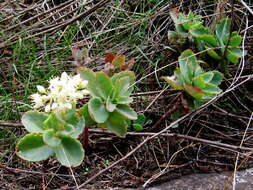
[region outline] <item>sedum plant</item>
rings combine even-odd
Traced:
[[[193,97],[195,105],[199,105],[202,101],[203,102],[207,101],[211,99],[222,92],[222,90],[217,86],[221,83],[223,76],[223,74],[217,71],[212,71],[204,72],[203,70],[198,63],[197,59],[193,52],[190,50],[186,50],[180,55],[179,60],[179,68],[178,68],[174,71],[174,75],[169,77],[163,77],[169,84],[170,85],[177,90],[182,90],[186,91],[189,95]]]
[[[111,76],[115,73],[117,73],[123,71],[129,71],[132,67],[134,63],[134,59],[129,59],[131,60],[126,61],[126,56],[124,55],[116,55],[112,53],[107,53],[105,57],[105,64],[104,69],[103,71],[110,76]]]
[[[87,104],[82,107],[79,111],[80,115],[86,118],[86,126],[95,125],[96,123],[99,127],[107,129],[115,134],[120,137],[125,137],[127,130],[129,120],[136,120],[137,116],[136,112],[130,107],[130,103],[134,100],[130,96],[134,88],[135,76],[134,72],[126,71],[115,74],[110,78],[106,73],[102,72],[94,72],[87,68],[79,68],[80,75],[83,79],[88,81],[88,89],[92,97]]]
[[[193,28],[189,31],[192,36],[202,42],[200,45],[201,45],[200,49],[207,49],[207,51],[208,55],[217,60],[222,60],[223,56],[224,55],[227,60],[235,64],[239,62],[240,57],[242,57],[242,52],[240,48],[237,47],[240,46],[242,41],[242,37],[237,33],[239,32],[232,32],[230,36],[231,20],[232,19],[227,18],[223,18],[216,26],[215,33],[211,33],[209,29],[208,28],[203,26],[199,27]],[[227,49],[225,49],[226,45],[228,45]]]
[[[76,166],[80,165],[84,157],[84,151],[81,144],[77,139],[84,129],[85,125],[85,118],[77,113],[76,108],[76,104],[77,100],[81,99],[90,92],[86,89],[88,82],[80,78],[80,75],[68,76],[65,72],[60,76],[50,80],[50,84],[47,89],[42,86],[37,86],[39,92],[31,96],[34,102],[34,108],[38,111],[30,111],[25,113],[22,117],[22,124],[29,133],[20,139],[16,147],[18,156],[28,161],[39,161],[48,159],[51,156],[55,156],[60,163],[65,166]]]
[[[143,128],[146,124],[147,125],[152,123],[152,120],[146,118],[146,117],[143,113],[139,113],[141,114],[138,114],[138,116],[137,120],[133,121],[131,127],[132,130],[135,131],[142,131],[145,129]]]
[[[170,13],[172,19],[175,25],[176,31],[168,31],[168,38],[170,42],[178,43],[180,44],[184,43],[188,40],[194,43],[199,51],[207,50],[207,54],[214,59],[221,61],[224,57],[228,61],[235,64],[239,62],[239,59],[244,55],[239,47],[242,41],[242,37],[236,32],[230,32],[231,28],[231,19],[227,18],[222,19],[216,26],[214,32],[207,27],[203,26],[203,22],[200,15],[196,15],[191,12],[187,15],[174,10],[173,9]]]
[[[191,12],[187,15],[184,14],[179,12],[177,9],[173,9],[170,11],[170,15],[175,25],[175,30],[177,31],[168,31],[168,38],[170,42],[177,44],[182,44],[186,42],[187,38],[189,38],[189,30],[196,27],[196,28],[201,26],[203,25],[203,21],[201,20],[201,16],[197,15],[196,15]]]

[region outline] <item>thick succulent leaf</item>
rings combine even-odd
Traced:
[[[225,38],[226,40],[227,35],[229,35],[231,26],[231,19],[227,18],[225,18],[221,20],[216,26],[216,37],[217,37],[219,41],[221,46],[224,46]]]
[[[191,22],[186,22],[182,24],[183,28],[187,31],[188,31],[193,28],[197,28],[201,26],[202,26],[203,22],[204,21],[195,21],[197,22],[193,21]]]
[[[219,45],[217,40],[214,35],[208,34],[201,34],[201,30],[200,32],[198,28],[195,28],[190,31],[192,35],[198,39],[202,40],[209,45],[213,47],[217,47]]]
[[[213,84],[209,83],[205,85],[207,86],[206,87],[202,89],[205,94],[210,95],[216,95],[221,93],[222,91],[219,87]]]
[[[211,71],[214,75],[211,81],[209,82],[212,84],[216,85],[216,86],[220,85],[223,78],[224,77],[223,74],[217,71]]]
[[[50,129],[46,131],[45,132],[43,135],[43,139],[44,143],[51,147],[54,147],[59,146],[60,142],[61,144],[61,139],[59,139],[59,138],[55,136],[55,131],[52,129]]]
[[[202,40],[195,38],[193,39],[195,44],[198,51],[201,52],[205,50],[205,42]]]
[[[192,28],[196,27],[200,27],[203,23],[203,21],[199,20],[202,18],[198,15],[196,15],[190,11],[188,15],[187,16],[181,13],[179,15],[179,20],[181,21],[179,21],[185,30],[188,31]]]
[[[44,126],[45,125],[47,129],[53,129],[57,131],[62,129],[65,124],[65,121],[61,120],[56,114],[52,112],[49,116],[44,122]]]
[[[115,100],[117,104],[129,104],[133,102],[133,98],[129,97],[122,96],[118,96]]]
[[[78,166],[82,163],[84,156],[84,151],[80,142],[74,138],[73,138],[69,136],[65,136],[61,137],[61,144],[57,147],[54,148],[55,153],[56,157],[61,164],[68,167],[74,166],[72,167]]]
[[[74,126],[75,128],[73,134],[70,135],[74,138],[78,138],[80,134],[82,134],[83,131],[85,127],[85,120],[82,116],[79,120],[79,122]]]
[[[233,48],[228,48],[225,56],[226,56],[227,59],[231,62],[235,64],[236,64],[238,63],[241,56],[240,57],[241,53],[240,55],[241,50],[239,48],[235,48],[231,49]]]
[[[102,98],[105,100],[109,97],[111,92],[113,88],[113,85],[111,79],[103,72],[97,72],[96,75],[96,86],[97,92],[100,96]]]
[[[131,93],[133,89],[131,89],[132,87],[130,89],[130,78],[128,76],[124,76],[126,77],[123,77],[117,80],[115,84],[116,97],[121,96],[129,96]]]
[[[184,81],[183,77],[179,68],[177,67],[174,72],[174,76],[176,77],[176,83],[181,86],[183,86]]]
[[[164,79],[167,83],[168,81],[169,85],[177,90],[183,90],[183,87],[179,85],[177,81],[174,76],[170,76],[172,77],[162,77],[162,79]]]
[[[106,108],[108,112],[113,112],[116,108],[117,105],[113,103],[109,97],[108,98],[106,102]]]
[[[210,49],[208,48],[210,47],[206,46],[207,47],[205,48],[210,50],[207,50],[207,54],[211,57],[216,60],[220,60],[223,58],[219,55],[218,54],[214,49]]]
[[[122,104],[118,104],[116,108],[116,111],[126,118],[130,120],[136,120],[137,118],[137,113],[132,109],[131,109],[129,105]]]
[[[78,121],[79,120],[77,115],[76,112],[76,105],[73,105],[71,110],[67,110],[64,116],[64,120],[68,123],[73,124],[71,125],[75,125]]]
[[[113,59],[112,64],[113,65],[119,68],[125,64],[125,55],[121,55],[117,56]]]
[[[203,26],[201,27],[199,27],[193,28],[189,31],[191,35],[193,35],[195,37],[200,37],[204,35],[207,35],[209,33],[209,29]]]
[[[213,99],[216,95],[204,94],[203,98],[202,96],[202,101],[206,101],[209,100]],[[202,102],[202,103],[203,103],[204,102]]]
[[[192,51],[190,50],[184,50],[186,51],[182,52],[179,58],[179,62],[180,70],[185,82],[189,84],[191,84],[191,82],[194,77],[194,73],[197,67],[199,67],[196,57]]]
[[[90,93],[93,97],[95,96],[100,97],[100,95],[97,90],[96,87],[96,73],[92,71],[92,70],[85,67],[81,67],[80,69],[79,67],[79,71],[81,78],[88,81],[88,89],[90,92]]]
[[[73,134],[75,130],[75,126],[71,124],[68,123],[67,122],[64,126],[63,130],[60,131],[61,135],[69,135]]]
[[[120,137],[125,137],[125,136],[127,132],[127,126],[128,126],[126,121],[124,117],[122,115],[115,111],[110,114],[110,116],[107,121],[103,124],[107,129],[115,134]]]
[[[16,147],[17,151],[17,155],[23,159],[27,160],[28,161],[39,161],[48,159],[48,158],[54,154],[54,150],[44,143],[43,138],[40,134],[32,133],[31,133],[22,138],[18,143]]]
[[[184,84],[184,87],[187,93],[188,93],[192,96],[197,99],[202,99],[202,98],[204,94],[204,93],[201,88],[200,88],[186,84]]]
[[[85,118],[84,121],[85,119],[85,126],[88,127],[96,124],[96,123],[92,118],[90,115],[88,108],[88,104],[86,104],[77,111],[79,112],[81,116]]]
[[[235,35],[234,37],[233,35],[229,41],[229,46],[234,46],[232,47],[240,46],[242,41],[242,37],[239,35]]]
[[[107,111],[105,106],[101,99],[97,97],[95,97],[90,100],[88,104],[88,108],[91,118],[98,123],[104,123],[107,119],[109,116],[109,112]]]
[[[135,73],[131,71],[122,71],[124,72],[120,72],[113,75],[111,79],[113,84],[115,85],[118,80],[124,77],[128,76],[130,80],[130,85],[133,85],[135,81]]]
[[[198,87],[199,88],[205,88],[206,84],[207,83],[211,81],[214,75],[212,72],[205,72],[207,73],[203,73],[197,76],[193,79],[193,82],[194,86]]]
[[[28,111],[30,112],[26,112],[22,117],[21,121],[24,126],[28,132],[32,133],[43,132],[45,129],[45,127],[43,123],[47,118],[49,116],[46,114],[34,111]]]
[[[138,116],[137,120],[134,121],[134,124],[144,125],[146,120],[146,118],[144,114],[142,113],[140,114],[138,114]]]
[[[133,124],[133,130],[139,132],[139,131],[143,131],[143,126],[139,124]]]

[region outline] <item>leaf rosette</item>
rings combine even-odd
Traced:
[[[110,77],[103,72],[94,72],[87,68],[79,68],[80,75],[83,79],[88,81],[88,89],[92,97],[87,104],[82,107],[79,111],[81,115],[85,118],[86,126],[88,126],[96,124],[100,127],[105,128],[111,131],[115,134],[120,137],[125,137],[127,130],[128,120],[136,120],[137,116],[136,112],[130,107],[130,103],[134,100],[130,96],[134,88],[135,76],[134,72],[128,71],[120,72]]]

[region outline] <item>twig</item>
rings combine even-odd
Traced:
[[[170,108],[165,108],[169,110],[154,124],[149,130],[151,131],[158,128],[164,119],[165,120],[167,118],[173,113],[180,108],[182,103],[181,100],[182,93],[181,93],[175,98],[177,99],[175,104],[171,107],[173,108],[168,109]]]
[[[241,4],[253,15],[253,10],[242,0],[240,0]]]
[[[0,169],[2,169],[8,172],[9,173],[16,175],[17,175],[17,173],[11,169],[7,168],[6,166],[0,165]]]

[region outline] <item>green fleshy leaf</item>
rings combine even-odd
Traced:
[[[132,120],[136,120],[137,118],[137,114],[134,110],[130,108],[130,106],[123,104],[119,104],[118,106],[117,104],[116,111],[126,118]]]
[[[199,88],[205,88],[206,84],[207,83],[211,81],[214,75],[213,72],[206,72],[204,73],[203,73],[199,75],[194,78],[193,77],[193,82],[194,86],[198,87]]]
[[[190,50],[184,50],[186,51],[182,52],[179,58],[179,64],[181,73],[183,77],[185,83],[191,84],[192,79],[195,75],[195,71],[199,66],[196,57],[192,51]]]
[[[117,104],[129,104],[133,102],[133,98],[130,97],[118,96],[115,100]]]
[[[56,114],[52,112],[49,116],[44,122],[44,124],[47,128],[48,129],[53,129],[57,131],[63,129],[64,124],[65,126],[65,121],[61,120],[59,117],[58,118]]]
[[[196,87],[188,85],[189,84],[184,84],[184,87],[187,93],[188,93],[192,96],[197,99],[202,99],[202,96],[203,98],[204,93],[201,88]]]
[[[113,112],[116,108],[117,105],[112,102],[108,96],[108,98],[106,102],[106,108],[108,112]]]
[[[85,122],[85,126],[88,127],[96,124],[95,122],[90,115],[88,108],[88,104],[85,104],[85,105],[78,110],[78,111],[82,117],[84,117]]]
[[[209,33],[209,29],[203,26],[201,27],[199,27],[193,28],[189,31],[191,35],[193,35],[195,37],[202,37],[203,35],[207,35]]]
[[[122,77],[116,81],[115,86],[116,93],[116,97],[121,96],[129,96],[133,90],[133,87],[130,88],[130,78],[127,76],[123,77]]]
[[[202,89],[205,94],[210,95],[216,95],[221,93],[222,91],[220,88],[213,84],[209,83],[205,85],[207,86],[206,87]]]
[[[143,131],[143,126],[139,124],[133,124],[133,130],[139,132],[139,131]]]
[[[130,80],[130,85],[133,85],[135,81],[135,73],[131,71],[123,71],[125,72],[120,72],[113,75],[111,79],[113,84],[115,85],[118,80],[124,77],[128,76]]]
[[[115,134],[120,137],[125,137],[125,136],[127,132],[127,125],[128,127],[126,120],[125,122],[125,118],[117,112],[115,111],[110,114],[110,116],[107,121],[103,124],[107,129]]]
[[[61,131],[61,134],[65,135],[69,135],[73,133],[75,130],[75,129],[74,125],[69,124],[65,124],[64,126],[64,130]]]
[[[73,134],[71,134],[71,137],[76,138],[78,138],[80,134],[82,134],[83,131],[85,127],[85,120],[82,116],[79,120],[79,121],[75,126],[75,128]]]
[[[26,112],[22,117],[21,121],[24,126],[28,132],[32,133],[43,132],[45,129],[45,127],[43,123],[47,118],[49,116],[46,114],[34,111],[28,111],[30,112]]]
[[[242,37],[239,35],[234,35],[236,36],[232,36],[229,42],[229,46],[235,46],[233,47],[240,46],[242,41]]]
[[[54,148],[55,153],[56,157],[61,164],[68,167],[74,166],[72,167],[78,166],[82,163],[84,156],[84,151],[80,142],[77,140],[69,136],[64,136],[62,137],[61,138],[61,143],[59,146]]]
[[[85,67],[81,67],[80,69],[79,67],[79,71],[81,78],[88,81],[88,89],[90,92],[90,93],[93,97],[95,96],[100,97],[100,95],[97,90],[96,87],[97,87],[96,82],[96,73],[92,71],[92,70]]]
[[[23,159],[29,161],[39,161],[48,159],[48,158],[54,154],[54,152],[52,148],[45,144],[41,135],[40,134],[32,133],[31,133],[22,138],[18,143],[16,147],[17,149],[17,155]]]
[[[231,24],[231,19],[227,18],[222,19],[216,26],[216,29],[215,34],[216,32],[216,37],[218,38],[220,45],[220,46],[224,46],[225,39],[226,39],[230,32]]]
[[[46,144],[51,147],[54,147],[59,146],[60,142],[61,144],[61,139],[59,139],[59,138],[55,136],[55,131],[52,129],[50,129],[46,131],[45,132],[43,135],[43,140],[45,143]]]
[[[138,116],[137,120],[134,121],[134,124],[144,125],[146,120],[146,118],[144,114],[142,113],[140,114],[138,114]]]
[[[212,71],[212,72],[214,75],[211,81],[209,82],[212,84],[216,85],[216,86],[220,85],[223,78],[224,77],[223,74],[217,71]]]
[[[119,68],[125,64],[125,55],[121,55],[117,56],[113,59],[112,64],[113,65]]]
[[[169,85],[177,90],[183,90],[183,87],[178,84],[177,80],[173,79],[176,77],[171,76],[173,77],[162,77],[162,79],[164,79],[167,83],[168,81]]]
[[[71,107],[73,107],[73,109],[69,110],[66,111],[64,116],[64,120],[68,123],[73,124],[71,125],[75,125],[78,121],[79,120],[77,115],[76,112],[76,105]]]
[[[210,47],[206,46],[206,49],[209,49],[209,50],[207,50],[207,54],[211,57],[216,60],[220,60],[223,58],[217,54],[219,53],[216,53],[216,51],[212,49],[210,49],[208,48]]]
[[[197,38],[202,40],[209,45],[213,47],[217,47],[219,45],[217,39],[212,35],[208,34],[206,35],[205,35],[197,37]]]
[[[95,97],[90,100],[88,104],[88,108],[91,118],[98,123],[104,123],[107,119],[109,116],[109,112],[107,111],[105,106],[101,99],[97,97]]]
[[[102,98],[105,100],[109,97],[111,92],[113,88],[112,82],[110,78],[103,72],[97,72],[96,75],[96,85],[95,83],[97,91],[97,92],[100,96]]]
[[[233,63],[236,64],[238,63],[241,56],[239,56],[239,51],[241,50],[237,51],[234,51],[230,49],[232,48],[228,48],[226,54],[225,55],[228,60]]]

